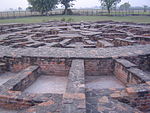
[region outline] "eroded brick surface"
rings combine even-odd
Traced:
[[[150,110],[150,66],[150,24],[141,24],[122,22],[105,21],[91,22],[71,22],[71,23],[56,21],[50,21],[50,22],[35,24],[6,24],[0,25],[0,77],[7,74],[7,72],[17,74],[9,78],[0,86],[0,107],[21,113],[107,113],[111,112],[116,113],[134,113],[149,112]],[[55,93],[32,93],[24,92],[24,90],[34,83],[39,77],[44,75],[49,76],[64,76],[68,78],[67,84],[65,92],[61,94]],[[95,86],[94,88],[86,88],[86,76],[94,77],[111,76],[115,77],[118,81],[122,82],[124,86],[120,88],[116,88],[112,86],[109,88],[103,88],[99,89]],[[97,80],[92,79],[92,82]]]

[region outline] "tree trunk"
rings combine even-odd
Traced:
[[[110,16],[110,12],[111,12],[109,7],[107,7],[108,13]]]
[[[65,5],[64,4],[65,8],[63,12],[63,15],[72,15],[73,14],[72,10],[67,6],[69,5]]]
[[[64,15],[67,15],[68,13],[68,8],[69,7],[65,6],[64,13]]]
[[[110,15],[110,11],[111,13],[110,8],[112,7],[108,6],[107,5],[107,10],[109,15]]]
[[[41,11],[41,15],[44,16],[44,11]]]

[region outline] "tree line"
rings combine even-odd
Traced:
[[[53,9],[57,8],[57,5],[60,4],[65,7],[64,8],[63,14],[65,15],[69,15],[74,13],[72,12],[71,7],[74,5],[73,2],[74,1],[76,0],[28,0],[28,1],[30,5],[28,8],[28,10],[33,11],[37,11],[41,13],[43,15],[48,15],[48,12],[53,10]],[[107,10],[109,14],[111,13],[111,9],[116,8],[117,4],[121,2],[121,0],[99,0],[101,4],[102,7],[106,9],[107,9]],[[120,6],[121,11],[122,10],[127,10],[132,6],[128,3],[130,2],[127,2],[123,4]],[[147,10],[148,6],[144,6],[144,13]]]

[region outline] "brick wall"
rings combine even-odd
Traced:
[[[125,58],[128,60],[132,62],[137,65],[138,65],[139,68],[145,71],[150,71],[150,55],[143,55],[145,56],[131,57]]]
[[[114,68],[113,64],[114,66],[113,61],[113,59],[102,59],[98,60],[85,60],[85,75],[89,76],[93,76],[108,75],[112,75],[113,71],[113,66]]]
[[[51,75],[54,76],[52,75],[56,76],[54,75],[60,76],[64,76],[68,75],[69,69],[70,69],[71,61],[72,60],[62,59],[55,59],[45,58],[27,57],[23,57],[19,58],[5,58],[6,62],[8,62],[9,65],[9,69],[13,72],[17,72],[21,71],[21,70],[26,68],[31,65],[36,65],[40,66],[41,70],[41,74]]]
[[[129,101],[130,99],[131,106],[135,107],[141,110],[142,111],[150,111],[150,85],[146,84],[138,84],[140,85],[135,85],[131,87],[126,88],[127,92],[129,96]]]
[[[31,66],[23,70],[17,74],[17,78],[13,78],[9,80],[2,85],[0,87],[0,106],[7,109],[22,109],[27,108],[34,105],[35,102],[34,101],[29,99],[25,99],[26,95],[22,94],[22,92],[20,91],[22,91],[33,83],[39,76],[40,69],[39,66]],[[27,94],[28,96],[26,97],[32,98]]]
[[[122,46],[127,46],[132,45],[137,43],[134,41],[128,40],[117,38],[113,40],[114,45],[115,47]]]
[[[122,59],[117,59],[119,60],[115,60],[115,65],[114,74],[117,78],[118,79],[126,85],[139,84],[144,82],[144,80],[142,80],[140,76],[138,74],[134,73],[133,74],[133,70],[137,69],[136,71],[138,70],[139,71],[137,68],[137,66],[126,60]]]

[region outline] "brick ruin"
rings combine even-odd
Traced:
[[[150,112],[150,24],[141,24],[122,22],[105,21],[89,22],[75,22],[69,23],[57,21],[50,21],[46,23],[26,24],[6,24],[0,25],[0,101],[0,111],[3,113],[110,113],[135,113]]]

